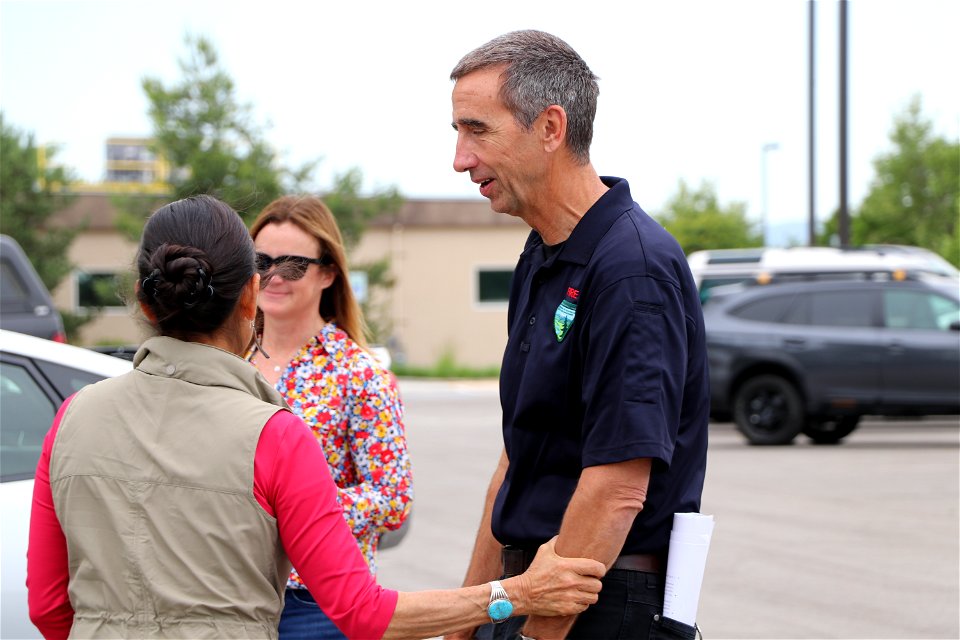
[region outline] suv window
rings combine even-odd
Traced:
[[[920,291],[885,291],[883,296],[884,304],[884,318],[885,326],[896,329],[949,330],[951,323],[957,321],[960,316],[960,304],[945,297],[930,292]]]
[[[775,295],[754,300],[731,311],[731,315],[746,320],[765,322],[781,322],[791,309],[795,296],[791,295]]]
[[[0,305],[6,311],[29,311],[30,309],[27,290],[23,282],[16,272],[11,264],[5,259],[0,260]]]
[[[873,307],[875,296],[871,291],[811,291],[792,294],[774,295],[749,302],[731,311],[731,315],[747,320],[802,325],[853,327],[869,327],[875,325]]]
[[[811,292],[810,297],[810,324],[818,326],[863,327],[875,326],[872,302],[875,297],[873,293],[866,291],[856,291],[845,290],[837,291]]]

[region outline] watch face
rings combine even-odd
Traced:
[[[509,600],[503,599],[498,599],[488,604],[488,614],[492,620],[499,622],[509,618],[513,610],[513,605]]]

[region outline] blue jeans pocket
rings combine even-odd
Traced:
[[[306,589],[287,589],[285,596],[286,601],[291,601],[299,605],[309,608],[319,608],[311,594]]]
[[[345,636],[325,614],[308,591],[303,589],[287,589],[285,595],[285,602],[278,628],[279,636],[282,640],[345,640]]]
[[[650,640],[695,640],[697,636],[697,631],[695,627],[666,617],[660,614],[655,615],[651,624],[649,636]]]

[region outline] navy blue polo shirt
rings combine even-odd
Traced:
[[[513,275],[508,314],[508,340],[502,364],[500,383],[504,441],[510,464],[493,509],[492,530],[499,542],[533,549],[556,535],[583,468],[641,458],[654,459],[645,505],[629,533],[622,553],[665,553],[674,512],[699,512],[706,460],[709,396],[704,328],[698,293],[683,253],[676,241],[634,202],[626,180],[603,177],[609,189],[589,210],[563,244],[546,248],[538,233],[531,232]]]

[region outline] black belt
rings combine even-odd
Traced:
[[[610,568],[622,570],[662,574],[665,564],[661,555],[649,554],[624,554],[617,557]],[[529,567],[536,555],[536,551],[507,546],[502,549],[503,572],[505,577],[520,575]]]

